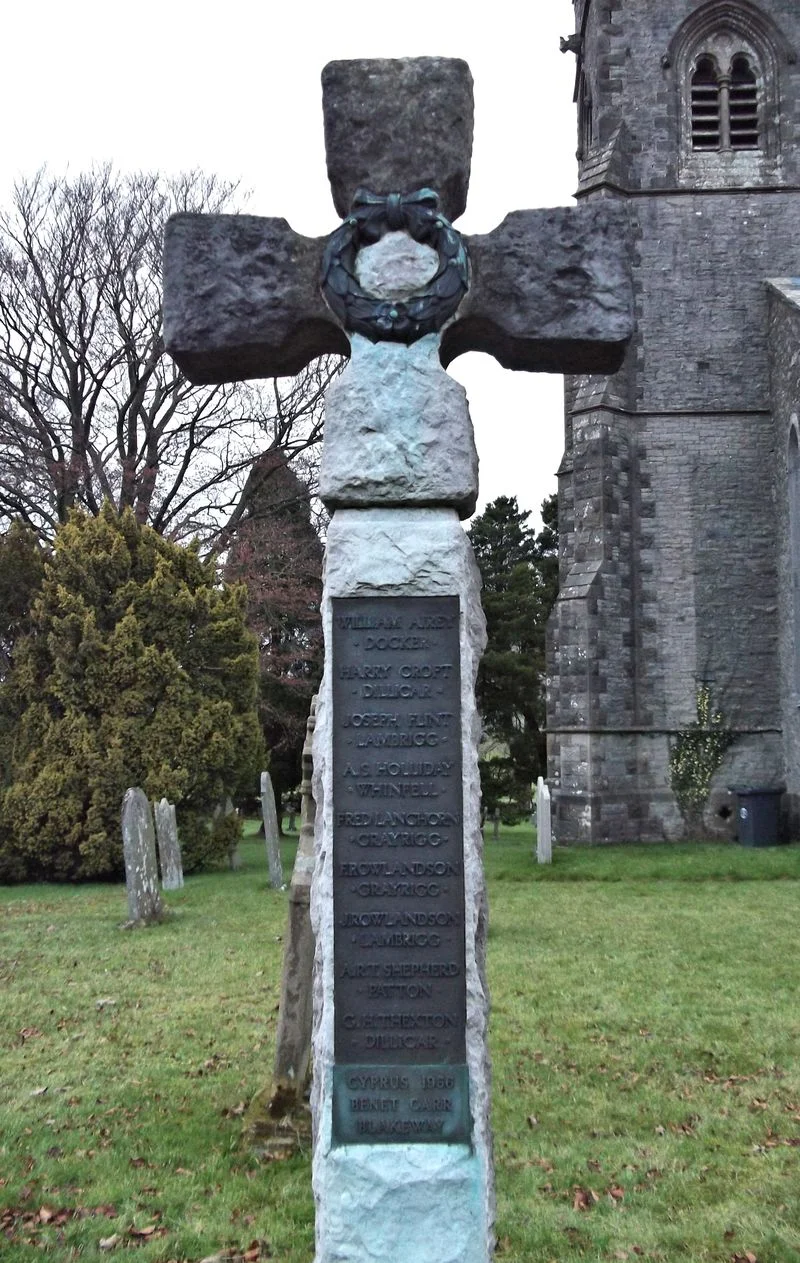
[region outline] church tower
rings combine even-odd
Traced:
[[[796,553],[800,565],[800,462],[797,433],[800,402],[786,387],[787,370],[800,380],[797,291],[769,279],[800,276],[800,3],[788,0],[575,0],[577,34],[564,43],[577,57],[579,198],[615,198],[630,214],[637,328],[622,370],[611,377],[572,377],[566,381],[565,452],[559,472],[560,594],[550,623],[548,679],[548,772],[554,791],[558,841],[673,840],[693,833],[684,798],[676,791],[675,750],[700,713],[732,734],[702,811],[705,829],[729,835],[734,824],[730,785],[789,786],[789,805],[800,800],[792,725],[797,726],[800,697],[800,594],[800,579],[791,577],[793,520],[786,504],[796,484]]]

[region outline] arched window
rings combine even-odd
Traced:
[[[696,59],[690,86],[691,142],[692,150],[722,152],[730,150],[758,149],[760,145],[760,109],[758,77],[753,67],[752,55],[742,50],[734,51],[735,45],[730,36],[720,36],[714,42],[714,51],[703,51]]]
[[[757,78],[748,58],[743,52],[735,56],[732,61],[729,103],[730,123],[730,141],[732,149],[751,149],[758,148],[760,139],[758,88]]]
[[[709,56],[701,56],[698,60],[691,81],[691,113],[692,147],[696,150],[717,150],[720,145],[720,92],[719,77],[714,60]]]
[[[707,0],[699,4],[674,34],[662,64],[673,73],[679,108],[679,176],[690,185],[697,179],[720,181],[721,185],[763,183],[780,178],[781,120],[780,97],[784,67],[795,61],[795,52],[775,22],[752,0]]]

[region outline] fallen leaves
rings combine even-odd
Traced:
[[[31,1039],[43,1037],[43,1032],[34,1026],[28,1026],[20,1029],[18,1033],[19,1037],[23,1044]]]
[[[66,1222],[71,1218],[72,1212],[67,1210],[62,1210],[58,1211],[43,1205],[38,1212],[39,1223],[48,1224],[56,1221],[59,1225]]]
[[[574,1194],[572,1206],[574,1211],[586,1211],[592,1209],[594,1205],[598,1203],[600,1199],[598,1194],[592,1188],[585,1188],[578,1186],[574,1186],[573,1191]]]
[[[220,1054],[214,1053],[202,1063],[202,1065],[194,1069],[185,1072],[186,1076],[192,1078],[199,1078],[209,1074],[228,1067],[229,1063],[228,1059]]]
[[[236,1105],[222,1110],[222,1117],[229,1119],[240,1118],[245,1114],[247,1107],[247,1102],[243,1100]]]
[[[8,1207],[0,1212],[0,1234],[9,1242],[36,1246],[40,1245],[39,1236],[43,1229],[57,1229],[72,1221],[103,1217],[112,1219],[117,1217],[117,1210],[113,1205],[107,1204],[91,1207],[57,1207],[43,1204],[37,1209],[24,1209],[20,1207]]]
[[[127,1237],[133,1241],[138,1242],[146,1241],[167,1235],[167,1228],[163,1225],[154,1223],[138,1228],[133,1225],[127,1230]]]
[[[271,1251],[268,1242],[261,1240],[253,1240],[251,1244],[242,1250],[235,1247],[223,1250],[217,1253],[205,1257],[199,1263],[256,1263],[272,1257]]]
[[[769,1128],[767,1135],[762,1143],[753,1145],[753,1152],[758,1153],[762,1153],[780,1147],[790,1147],[795,1148],[800,1147],[800,1136],[782,1137]]]
[[[668,1124],[668,1128],[661,1124],[657,1125],[654,1129],[655,1134],[662,1137],[666,1135],[668,1130],[676,1135],[684,1135],[688,1137],[695,1137],[697,1124],[702,1121],[700,1116],[696,1114],[690,1114],[681,1123],[672,1123]]]

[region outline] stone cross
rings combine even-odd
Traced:
[[[512,211],[493,232],[465,238],[471,273],[469,290],[443,333],[440,355],[444,367],[464,351],[486,351],[507,368],[562,373],[612,373],[619,368],[632,328],[632,294],[623,211],[606,199],[569,208]],[[319,278],[328,238],[309,238],[294,232],[285,219],[238,215],[177,214],[166,225],[164,261],[164,336],[168,351],[191,380],[207,384],[299,373],[312,358],[327,353],[350,354],[347,334],[323,296]],[[472,80],[466,63],[455,59],[423,58],[392,61],[340,61],[326,65],[322,78],[328,171],[337,213],[347,218],[360,186],[383,196],[431,187],[438,194],[441,212],[452,221],[465,210],[472,144]],[[342,487],[335,499],[349,500],[350,491]]]
[[[570,373],[614,372],[632,331],[632,300],[623,215],[609,200],[573,209],[513,212],[490,234],[463,238],[451,224],[465,209],[472,139],[472,82],[462,60],[425,58],[331,63],[322,73],[328,172],[341,225],[326,239],[302,238],[283,220],[241,216],[177,215],[166,225],[164,319],[166,348],[193,381],[205,383],[296,373],[316,354],[349,353],[351,362],[327,396],[320,492],[330,511],[322,608],[326,653],[314,738],[315,867],[310,906],[316,942],[314,977],[313,1181],[316,1206],[316,1263],[365,1258],[384,1263],[488,1263],[493,1249],[493,1190],[486,1035],[488,1011],[484,963],[486,929],[474,682],[485,638],[477,565],[458,519],[473,512],[477,496],[477,462],[465,392],[443,369],[461,352],[483,349],[509,368]]]
[[[154,815],[163,890],[173,890],[183,888],[184,882],[180,845],[178,836],[175,806],[163,797],[154,807]]]
[[[284,883],[279,845],[279,830],[276,803],[273,786],[268,771],[262,771],[260,778],[260,793],[270,885],[275,889],[281,889]]]
[[[155,836],[152,815],[149,802],[143,790],[139,788],[129,788],[124,795],[122,809],[122,824],[123,846],[128,902],[128,924],[133,925],[146,925],[161,919],[163,910],[158,884]]]

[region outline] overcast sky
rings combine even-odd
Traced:
[[[448,3],[322,3],[318,0],[229,0],[211,5],[195,0],[32,0],[6,7],[3,23],[4,63],[0,84],[0,193],[5,199],[15,178],[46,163],[54,173],[76,172],[109,159],[120,169],[178,171],[195,167],[238,181],[250,193],[249,212],[285,216],[296,230],[315,236],[330,232],[338,224],[326,181],[319,79],[323,64],[337,58],[428,55],[459,56],[469,61],[475,83],[475,139],[468,209],[457,225],[466,233],[490,231],[511,209],[568,204],[575,187],[574,56],[559,52],[559,36],[571,33],[574,23],[571,0],[486,0],[470,7]],[[481,464],[481,505],[501,494],[516,495],[522,507],[538,511],[542,498],[553,490],[563,442],[560,378],[506,371],[488,356],[473,354],[458,359],[450,370],[467,387]]]

